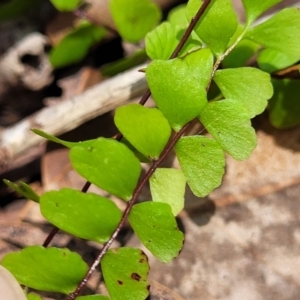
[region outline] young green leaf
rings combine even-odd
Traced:
[[[158,23],[161,17],[161,13],[157,5],[149,0],[111,0],[109,3],[111,13],[116,26],[122,38],[130,42],[134,43],[139,41],[144,38],[147,33]]]
[[[110,298],[106,296],[102,295],[99,295],[97,294],[95,295],[82,296],[75,298],[78,300],[110,300]]]
[[[269,49],[263,49],[263,50],[259,52],[257,59],[258,66],[264,71],[271,73],[283,69],[292,65],[300,60],[300,53],[296,56],[290,54],[279,52],[275,50]]]
[[[88,146],[82,145],[75,146],[70,151],[70,159],[75,170],[82,176],[95,185],[125,200],[130,200],[135,187],[138,181],[141,169],[140,163],[136,156],[123,144],[112,139],[100,138]]]
[[[209,103],[201,113],[199,117],[200,120],[205,127],[213,136],[222,147],[227,152],[236,160],[244,160],[248,158],[253,150],[256,146],[256,135],[249,119],[249,114],[243,104],[239,100],[228,99]]]
[[[225,171],[224,169],[225,165],[225,158],[223,150],[217,142],[204,136],[190,136],[188,137],[183,137],[176,143],[175,148],[176,155],[179,161],[182,170],[191,189],[196,196],[200,197],[204,197],[210,193],[214,189],[220,185]]]
[[[295,8],[287,8],[282,10],[269,19],[263,23],[249,30],[245,36],[247,38],[257,43],[262,45],[267,48],[270,48],[274,50],[296,56],[300,54],[300,13],[299,9]]]
[[[79,5],[83,3],[83,0],[50,0],[50,1],[57,10],[62,11],[72,11],[76,9]]]
[[[3,182],[8,186],[26,198],[34,201],[38,203],[39,201],[39,196],[35,193],[31,187],[24,182],[23,181],[19,181],[18,184],[12,182],[6,179],[3,179]]]
[[[102,259],[101,266],[106,287],[112,300],[137,300],[146,299],[149,294],[149,284],[147,276],[149,271],[148,258],[140,249],[124,247],[124,248],[113,249],[108,251]]]
[[[269,115],[270,121],[274,127],[284,129],[292,127],[300,123],[300,89],[299,80],[285,79],[283,80],[273,80],[274,90],[274,95],[270,101],[269,110]]]
[[[252,118],[257,115],[263,112],[267,105],[267,101],[272,97],[273,91],[270,75],[258,69],[249,67],[244,67],[242,68],[228,69],[220,70],[216,71],[213,79],[216,83],[225,97],[225,98],[237,100],[241,102],[245,106],[249,113],[248,117]]]
[[[26,297],[21,287],[14,276],[7,269],[0,265],[0,289],[1,295],[0,297],[4,300],[26,300]]]
[[[149,201],[134,205],[129,215],[129,221],[134,231],[141,241],[151,252],[155,256],[162,262],[168,262],[178,255],[183,245],[184,237],[182,232],[178,229],[176,221],[172,213],[170,205],[165,203]]]
[[[86,273],[88,268],[87,264],[82,259],[78,254],[67,249],[51,248],[45,248],[41,246],[30,246],[18,252],[10,253],[5,256],[2,261],[1,264],[11,272],[21,284],[37,290],[60,292],[66,294],[71,293],[77,286]]]
[[[50,61],[52,65],[56,68],[60,68],[71,64],[76,63],[83,59],[92,45],[99,41],[103,38],[105,34],[105,30],[102,28],[93,24],[91,24],[85,21],[80,24],[76,29],[69,34],[65,36],[59,44],[54,48],[50,52]]]
[[[211,75],[213,64],[213,55],[209,49],[203,49],[189,54],[182,59],[175,59],[167,61],[159,60],[154,61],[146,68],[146,77],[153,97],[158,107],[163,113],[168,120],[171,126],[174,130],[178,131],[187,123],[197,116],[207,103],[206,94],[206,88]]]
[[[50,191],[42,195],[40,201],[41,211],[45,218],[59,228],[78,237],[93,240],[102,243],[106,242],[108,240],[120,221],[122,213],[115,203],[108,199],[92,193],[83,193],[79,191],[67,188],[65,188],[58,191]]]
[[[260,47],[259,45],[249,40],[242,39],[225,58],[222,62],[222,66],[225,68],[236,68],[245,66],[246,64],[253,55],[257,52]]]
[[[157,159],[168,141],[171,134],[171,129],[167,120],[159,110],[155,108],[147,108],[137,104],[129,104],[118,108],[117,108],[114,119],[116,125],[119,130],[130,143],[140,152],[148,158]]]
[[[172,25],[168,22],[163,22],[152,31],[147,34],[145,39],[146,49],[147,55],[152,59],[157,59],[168,60],[172,54],[178,44],[184,33],[185,29],[182,28],[182,26]],[[180,52],[178,56],[180,56],[185,53],[194,49],[201,47],[201,42],[197,40],[190,36],[182,50]]]
[[[185,177],[181,171],[176,169],[170,168],[158,168],[155,172],[150,179],[150,186],[151,194],[153,201],[158,202],[162,202],[166,203],[170,205],[173,213],[175,216],[183,209],[184,205],[184,197],[186,181]]]
[[[195,31],[202,41],[219,57],[224,53],[231,38],[234,34],[238,26],[237,16],[233,7],[231,0],[214,0],[210,4],[197,24],[195,28]],[[187,7],[187,14],[188,20],[195,16],[203,1],[195,0],[189,0]]]
[[[242,0],[242,2],[246,12],[247,24],[250,24],[265,11],[276,4],[280,2],[282,2],[282,0],[262,0],[264,1],[258,0]]]
[[[44,300],[38,295],[33,293],[29,293],[28,295],[27,293],[27,300]]]

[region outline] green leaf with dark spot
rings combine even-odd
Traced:
[[[213,140],[203,136],[190,136],[186,137],[182,137],[175,145],[175,152],[182,170],[186,178],[188,184],[195,195],[199,197],[205,197],[214,189],[220,185],[224,174],[225,160],[224,152],[219,144]]]
[[[71,64],[80,62],[86,55],[90,47],[97,42],[98,42],[103,38],[105,34],[105,30],[102,28],[93,24],[84,21],[76,28],[70,33],[63,38],[57,46],[50,50],[49,58],[51,63],[55,68],[59,68],[64,67]]]
[[[57,10],[62,11],[72,11],[76,9],[79,5],[83,3],[83,0],[50,0],[50,2],[54,5]]]
[[[262,0],[264,1],[258,0],[242,0],[242,2],[246,12],[247,24],[250,24],[258,17],[264,12],[271,7],[280,2],[282,2],[282,0]]]
[[[276,14],[266,21],[248,31],[245,37],[263,46],[280,52],[285,53],[296,56],[300,54],[300,12],[298,8],[287,8],[282,10]]]
[[[213,55],[209,49],[203,49],[189,54],[182,59],[177,58],[169,61],[157,60],[153,61],[146,69],[146,77],[153,97],[158,107],[168,120],[171,126],[174,130],[178,131],[187,123],[196,117],[201,111],[207,103],[206,94],[206,88],[210,79],[213,65]]]
[[[183,209],[184,205],[184,199],[186,180],[181,170],[179,170],[172,168],[158,168],[150,178],[150,187],[152,199],[153,201],[166,203],[170,205],[173,213],[175,216]]]
[[[204,13],[195,27],[195,31],[202,41],[219,57],[224,53],[231,38],[234,34],[238,26],[237,16],[233,7],[231,0],[213,0]],[[187,15],[189,21],[195,16],[203,1],[195,0],[189,0],[187,7]]]
[[[168,60],[171,56],[173,52],[176,48],[185,31],[185,29],[178,25],[172,25],[168,22],[163,22],[152,31],[147,34],[145,39],[147,55],[152,59],[159,59]],[[187,52],[201,47],[201,41],[197,40],[190,36],[180,52],[178,56],[180,56]]]
[[[299,80],[286,79],[282,80],[273,80],[274,90],[274,95],[270,101],[269,110],[269,115],[270,121],[274,127],[284,129],[292,127],[300,123],[300,87]]]
[[[228,99],[209,103],[201,113],[199,118],[205,127],[213,136],[223,148],[227,152],[236,160],[244,160],[248,158],[256,146],[256,136],[255,131],[252,127],[249,118],[249,113],[242,103],[238,100]]]
[[[109,5],[112,16],[116,26],[122,38],[130,42],[134,43],[139,41],[144,38],[147,33],[152,30],[159,21],[161,17],[161,13],[160,10],[156,4],[149,0],[110,0]]]
[[[300,51],[297,56],[285,53],[279,52],[275,50],[269,49],[263,49],[263,50],[259,52],[257,59],[258,66],[264,71],[269,72],[267,73],[272,73],[276,71],[281,70],[288,67],[292,65],[300,60]]]
[[[149,287],[150,287],[147,276],[148,276],[149,268],[147,256],[140,249],[124,247],[122,248],[114,249],[107,251],[101,262],[101,267],[105,283],[110,296],[111,300],[137,300],[146,299],[149,294]]]
[[[129,104],[118,108],[117,108],[114,119],[116,126],[123,135],[137,150],[147,157],[154,159],[158,158],[168,141],[171,134],[171,129],[167,120],[159,110],[155,108],[147,108],[137,104]]]
[[[248,111],[250,119],[263,112],[267,105],[267,101],[272,97],[273,91],[270,75],[258,69],[249,67],[240,68],[219,70],[214,75],[213,79],[217,84],[224,96],[229,99],[233,99],[241,102],[246,108]]]
[[[169,204],[158,202],[149,202],[149,201],[134,205],[129,215],[129,221],[134,231],[141,241],[151,252],[155,256],[162,262],[169,262],[178,255],[183,245],[184,237],[183,233],[178,229],[175,217],[173,215]]]
[[[53,224],[59,228],[78,237],[96,241],[100,243],[104,243],[108,240],[120,221],[122,213],[115,203],[108,199],[92,193],[83,193],[79,191],[67,188],[65,188],[58,191],[51,191],[47,192],[41,196],[40,205],[43,216]]]
[[[31,187],[24,182],[23,181],[19,181],[18,184],[12,182],[6,179],[3,179],[3,182],[8,186],[26,198],[34,201],[38,203],[39,201],[39,196],[35,193]]]
[[[124,144],[120,143],[113,139],[99,138],[90,145],[80,145],[73,147],[70,151],[70,158],[73,166],[76,171],[90,182],[114,195],[115,195],[125,200],[130,200],[138,181],[141,169],[140,162],[136,157]]]
[[[82,259],[79,254],[72,252],[68,249],[50,248],[45,248],[41,246],[30,246],[20,251],[6,254],[1,262],[1,264],[11,272],[15,276],[19,283],[34,289],[38,290],[58,292],[68,294],[74,291],[79,283],[85,275],[88,269],[87,264]]]

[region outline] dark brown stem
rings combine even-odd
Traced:
[[[135,204],[142,189],[151,176],[173,148],[175,144],[187,129],[191,123],[188,123],[178,132],[174,135],[164,149],[158,160],[154,161],[150,168],[141,180],[135,189],[133,195],[131,199],[128,203],[122,215],[122,217],[116,229],[112,234],[110,238],[104,245],[97,257],[93,263],[90,267],[84,278],[80,283],[75,291],[68,296],[67,300],[74,300],[85,286],[87,282],[100,263],[103,257],[111,245],[118,235],[124,224],[134,204]]]

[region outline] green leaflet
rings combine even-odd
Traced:
[[[208,103],[204,110],[200,113],[199,119],[205,127],[213,136],[226,152],[228,152],[235,160],[244,160],[248,158],[253,150],[256,146],[256,135],[249,119],[249,113],[239,100],[227,99],[224,100]]]
[[[172,25],[168,22],[163,22],[157,27],[152,31],[148,33],[145,40],[146,46],[146,51],[148,56],[152,59],[159,59],[168,60],[171,56],[183,35],[185,30],[182,26],[176,25]],[[197,40],[190,36],[182,50],[180,52],[178,56],[181,56],[185,53],[194,49],[201,48],[201,42]]]
[[[150,179],[150,186],[151,194],[153,201],[158,202],[162,202],[166,203],[170,205],[173,213],[175,216],[183,209],[184,205],[184,198],[186,181],[185,177],[181,171],[176,169],[170,168],[158,168],[155,172]]]
[[[233,7],[231,0],[213,0],[209,6],[200,19],[198,23],[195,28],[195,31],[200,38],[214,53],[219,58],[225,51],[231,38],[234,34],[238,26],[237,16]],[[189,0],[187,7],[187,14],[188,20],[195,16],[199,8],[202,1],[196,0]]]
[[[151,252],[155,256],[162,262],[168,262],[178,255],[183,245],[184,237],[182,232],[178,228],[175,218],[172,213],[171,208],[168,204],[159,202],[150,202],[150,201],[134,205],[129,215],[129,221],[134,231],[141,241]]]
[[[203,49],[189,54],[182,59],[175,59],[167,61],[159,60],[154,61],[146,68],[146,77],[153,97],[158,107],[168,120],[171,126],[174,130],[178,131],[187,123],[196,117],[207,103],[206,94],[206,88],[211,75],[213,64],[213,55],[209,49]]]
[[[265,11],[276,4],[280,2],[282,2],[282,0],[262,0],[264,1],[258,0],[242,0],[244,8],[245,8],[247,20],[247,24],[250,24]]]
[[[51,4],[52,2],[53,6],[55,6],[57,10],[62,11],[72,11],[76,9],[79,5],[83,3],[83,0],[50,0]]]
[[[70,157],[73,167],[76,171],[90,182],[114,195],[115,195],[125,200],[130,200],[138,181],[141,169],[139,161],[136,157],[125,145],[114,140],[113,139],[99,138],[90,145],[77,145],[70,150]]]
[[[102,28],[86,21],[80,23],[80,25],[62,39],[60,43],[50,51],[49,58],[52,65],[56,68],[60,68],[78,62],[84,58],[88,52],[89,48],[94,44],[99,41],[103,38],[105,34],[105,30]]]
[[[86,273],[88,268],[87,264],[83,261],[79,254],[72,252],[67,249],[49,248],[45,248],[41,246],[30,246],[18,252],[10,253],[5,256],[2,261],[1,264],[11,272],[15,276],[19,283],[34,289],[38,290],[60,292],[66,294],[71,293],[77,286]]]
[[[97,295],[99,294],[95,295],[82,296],[75,298],[78,300],[109,300],[110,298],[106,296],[102,295]]]
[[[129,104],[118,108],[117,108],[114,119],[116,125],[119,130],[130,143],[141,153],[148,158],[157,159],[167,143],[171,134],[171,129],[167,120],[159,110],[155,108],[147,108],[137,104]]]
[[[265,71],[269,73],[272,73],[276,71],[281,70],[285,68],[290,66],[299,61],[300,57],[300,53],[296,56],[290,54],[279,52],[275,50],[269,49],[263,49],[263,50],[259,52],[259,54],[257,58],[257,62],[260,68]]]
[[[40,201],[41,211],[45,218],[59,228],[78,237],[96,241],[100,243],[104,243],[108,240],[120,221],[122,213],[115,203],[108,199],[92,193],[83,193],[79,191],[68,188],[65,188],[58,191],[50,191],[42,195]]]
[[[270,101],[269,110],[269,115],[270,121],[274,127],[284,129],[292,127],[300,123],[300,89],[299,80],[286,79],[282,80],[277,80],[273,79],[274,91],[274,95]]]
[[[17,192],[26,198],[34,201],[38,203],[39,201],[39,196],[33,191],[31,187],[24,182],[23,181],[19,181],[18,184],[12,182],[6,179],[3,179],[3,181],[6,185],[10,187]]]
[[[214,189],[220,185],[225,171],[224,169],[225,165],[225,158],[223,150],[217,142],[204,136],[186,136],[188,137],[183,137],[176,143],[175,148],[176,155],[179,161],[182,170],[186,178],[188,184],[195,195],[199,197],[205,197]]]
[[[149,0],[110,0],[109,5],[112,16],[116,26],[122,38],[130,42],[134,43],[139,41],[144,38],[147,33],[158,23],[161,17],[161,13],[159,7]]]
[[[295,8],[287,8],[282,10],[263,23],[249,30],[245,36],[247,38],[257,43],[262,45],[267,48],[270,48],[274,50],[296,56],[300,54],[300,13],[299,9]]]
[[[137,300],[146,299],[149,294],[149,287],[150,287],[147,276],[149,271],[148,259],[144,252],[139,249],[126,247],[108,250],[101,262],[101,267],[105,283],[111,300]]]
[[[222,62],[222,66],[225,68],[236,68],[245,66],[246,64],[253,55],[257,52],[260,47],[259,45],[249,40],[241,40],[234,48],[225,58]]]
[[[271,82],[270,75],[258,69],[249,67],[245,67],[241,68],[219,70],[215,72],[213,79],[219,87],[225,98],[237,100],[245,106],[249,113],[248,117],[252,118],[257,115],[263,112],[266,107],[267,101],[272,97],[273,91]]]

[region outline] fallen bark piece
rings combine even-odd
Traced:
[[[85,122],[128,102],[135,97],[141,96],[146,91],[147,87],[145,76],[137,70],[147,67],[145,65],[141,65],[131,70],[107,80],[93,87],[82,94],[50,107],[45,108],[21,121],[15,125],[3,130],[0,136],[0,173],[7,169],[13,160],[32,147],[44,142],[45,139],[32,133],[30,129],[35,128],[39,129],[54,135],[59,135],[77,127]]]

